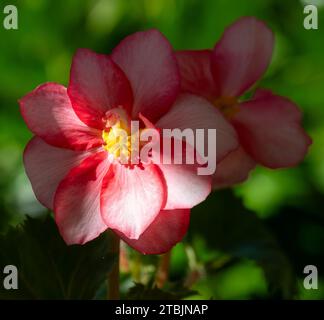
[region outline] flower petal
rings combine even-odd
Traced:
[[[296,105],[286,98],[268,93],[266,95],[263,90],[263,94],[257,93],[255,99],[241,104],[239,112],[232,119],[234,125],[237,130],[241,143],[245,149],[256,161],[269,168],[279,168],[295,166],[304,159],[311,141],[301,126],[301,113]]]
[[[180,89],[180,79],[175,57],[168,41],[158,30],[150,30],[143,32],[138,32],[127,37],[115,48],[112,54],[113,60],[120,66],[127,76],[131,84],[134,95],[134,104],[132,116],[136,118],[140,112],[152,121],[156,120],[169,110],[175,99]]]
[[[76,151],[54,147],[47,144],[41,139],[38,137],[33,137],[26,147],[24,153],[24,164],[27,175],[31,183],[32,187],[37,199],[46,207],[53,210],[53,201],[56,190],[59,184],[73,167],[78,166],[83,159],[90,155],[92,151]]]
[[[274,42],[274,37],[272,32],[263,22],[252,17],[245,17],[240,19],[226,29],[221,39],[216,45],[212,54],[212,72],[216,83],[220,90],[221,96],[228,96],[232,97],[239,96],[252,86],[263,74],[267,68],[271,60]]]
[[[158,167],[151,164],[143,167],[137,166],[129,167],[118,163],[114,163],[105,177],[103,183],[101,194],[101,215],[108,227],[120,231],[127,237],[131,239],[138,239],[141,235],[156,217],[165,203],[166,193],[163,177]]]
[[[188,94],[182,94],[177,100],[171,110],[156,123],[156,127],[173,129],[178,128],[182,130],[189,128],[194,130],[199,129],[216,129],[217,149],[217,161],[219,161],[231,151],[238,147],[237,135],[233,127],[213,105],[206,100],[200,97]],[[208,143],[207,139],[205,139],[205,143]]]
[[[68,89],[68,93],[71,99],[74,110],[82,121],[88,125],[99,129],[103,128],[102,118],[108,110],[121,106],[126,110],[130,112],[133,101],[132,91],[128,80],[123,72],[111,59],[108,55],[97,54],[87,49],[78,49],[73,58],[70,77],[70,81]]]
[[[196,160],[196,153],[194,149],[190,144],[180,141],[179,148],[174,148],[169,155],[165,149],[164,151],[162,143],[161,157],[158,158],[155,154],[155,150],[153,150],[153,159],[160,159],[159,164],[157,164],[161,170],[163,174],[167,188],[167,200],[165,205],[162,209],[167,210],[191,208],[205,200],[211,191],[211,175],[198,175],[198,169],[199,165]],[[176,164],[174,160],[178,155],[182,156],[177,159],[182,159],[182,164]],[[176,146],[175,139],[173,139],[173,146]],[[193,155],[187,158],[187,150],[189,155]],[[188,164],[189,161],[194,164]]]
[[[78,118],[73,109],[65,87],[61,85],[53,83],[47,83],[37,88],[33,91],[22,98],[19,102],[22,115],[29,129],[36,135],[44,139],[46,143],[59,147],[77,150],[84,150],[92,148],[102,143],[100,131],[88,127]]]
[[[233,151],[226,156],[218,165],[215,173],[213,177],[213,189],[226,188],[245,181],[248,177],[251,170],[255,168],[256,162],[246,153],[242,147],[237,148],[239,149]]]
[[[181,87],[182,91],[194,94],[200,95],[211,101],[215,100],[219,95],[218,88],[217,88],[211,72],[211,50],[190,50],[186,51],[177,51],[176,56],[180,72],[181,78]]]
[[[180,210],[162,210],[148,228],[143,233],[138,240],[130,239],[123,235],[122,233],[115,231],[125,242],[136,250],[144,254],[160,254],[168,252],[175,245],[182,240],[188,229],[190,218],[190,209],[182,209]]]
[[[54,204],[55,219],[59,229],[60,233],[67,244],[83,244],[99,236],[107,227],[101,218],[100,209],[100,192],[104,176],[109,168],[109,164],[106,152],[100,152],[86,158],[78,167],[73,168],[60,184],[55,195]]]

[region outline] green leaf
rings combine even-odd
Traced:
[[[269,286],[269,291],[272,296],[286,298],[290,298],[295,294],[296,284],[296,280],[289,262],[285,255],[272,235],[261,220],[252,212],[246,209],[238,198],[234,196],[230,190],[213,192],[207,200],[192,210],[191,219],[191,227],[189,231],[189,237],[193,240],[198,237],[200,239],[205,239],[208,248],[222,252],[230,255],[234,258],[246,258],[254,260],[262,267]]]
[[[95,293],[105,279],[108,272],[116,260],[110,248],[110,235],[106,232],[93,241],[82,246],[78,245],[67,246],[62,239],[52,218],[48,216],[44,219],[32,219],[28,217],[24,224],[14,229],[12,229],[4,236],[0,236],[0,269],[9,264],[16,266],[18,270],[18,290],[5,290],[0,283],[0,299],[92,299],[95,295]]]
[[[171,287],[168,291],[160,289],[155,286],[148,285],[144,285],[136,282],[134,287],[130,288],[127,294],[126,299],[131,300],[177,300],[181,299],[197,294],[197,292],[183,288],[175,287],[171,292]]]

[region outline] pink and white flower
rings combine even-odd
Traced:
[[[127,37],[115,48],[110,56],[94,53],[86,49],[79,49],[73,59],[68,89],[59,84],[49,83],[40,86],[20,100],[20,109],[27,126],[35,135],[26,147],[24,154],[25,168],[37,198],[47,208],[54,210],[56,223],[62,236],[67,244],[82,244],[95,238],[108,228],[112,229],[131,246],[144,253],[155,254],[165,252],[183,238],[189,223],[190,208],[204,200],[211,190],[211,177],[196,175],[196,165],[165,165],[152,162],[138,165],[127,165],[120,163],[118,151],[112,148],[114,143],[111,130],[121,127],[127,131],[131,119],[144,119],[143,125],[150,123],[159,128],[185,127],[190,128],[220,128],[219,141],[225,140],[226,144],[219,143],[217,148],[220,159],[237,147],[236,133],[217,110],[206,100],[190,94],[179,94],[180,88],[179,72],[171,46],[162,34],[155,30],[139,32]]]
[[[288,99],[274,94],[270,90],[257,89],[252,99],[246,101],[238,99],[259,80],[266,70],[271,60],[274,43],[274,37],[272,32],[263,22],[252,17],[245,17],[240,19],[226,29],[220,40],[215,46],[213,50],[189,51],[178,51],[176,55],[180,70],[182,91],[203,96],[221,111],[235,129],[240,143],[238,148],[227,155],[218,165],[214,178],[214,186],[217,188],[229,186],[243,181],[247,178],[250,171],[258,164],[275,169],[295,166],[302,161],[306,154],[311,140],[301,126],[301,113],[296,105]]]

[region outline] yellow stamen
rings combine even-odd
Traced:
[[[129,135],[129,131],[128,127],[125,127],[119,119],[116,123],[109,128],[105,129],[102,133],[102,137],[104,141],[104,146],[103,144],[104,149],[114,156],[114,158],[119,158],[124,157],[128,159],[131,153],[131,136]]]
[[[227,97],[225,96],[217,99],[213,102],[217,109],[218,108],[225,116],[225,117],[230,118],[234,116],[239,110],[239,108],[238,101],[236,97]]]

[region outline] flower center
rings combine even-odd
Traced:
[[[127,130],[122,127],[121,121],[118,121],[108,129],[104,129],[102,133],[102,137],[104,141],[104,146],[103,144],[104,149],[114,156],[115,158],[119,158],[122,156],[129,157],[131,150],[131,138],[128,134]]]
[[[215,107],[219,109],[227,118],[231,118],[239,111],[239,107],[237,98],[233,97],[228,97],[224,96],[224,97],[217,98],[213,103]]]
[[[130,120],[126,113],[123,109],[117,108],[107,112],[103,120],[105,123],[105,129],[102,131],[103,147],[113,158],[125,164],[129,162],[133,152],[137,154],[140,148],[139,141],[139,136],[142,129],[138,130],[134,133],[131,132]]]

